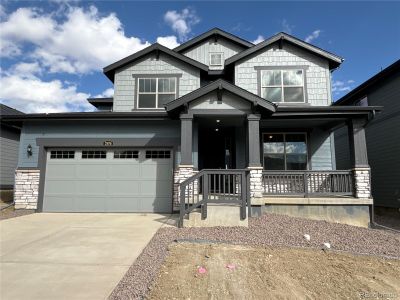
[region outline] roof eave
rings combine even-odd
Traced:
[[[269,46],[280,40],[287,41],[305,49],[312,52],[317,55],[321,56],[329,60],[330,69],[334,69],[338,67],[344,60],[344,59],[338,56],[327,51],[305,42],[285,33],[280,33],[260,43],[229,58],[225,62],[225,67],[240,60]]]

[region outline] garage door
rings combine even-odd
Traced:
[[[105,150],[100,149],[50,149],[47,153],[47,160],[43,206],[43,211],[56,212],[172,212],[172,156],[170,150],[132,149]]]

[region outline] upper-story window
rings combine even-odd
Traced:
[[[223,64],[223,54],[222,52],[220,53],[210,53],[210,66],[222,66]]]
[[[289,70],[261,70],[261,93],[262,97],[270,101],[275,102],[294,103],[305,102],[304,79],[304,70],[300,69],[293,69]]]
[[[138,108],[141,109],[158,109],[163,108],[164,104],[173,100],[176,99],[176,77],[167,78],[163,77],[164,78],[138,78]]]

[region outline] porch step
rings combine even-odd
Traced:
[[[241,220],[240,217],[240,207],[236,205],[222,204],[208,204],[207,215],[206,219],[202,220],[200,211],[194,211],[190,213],[188,219],[184,219],[183,226],[186,227],[214,227],[218,226],[227,227],[239,226],[248,227],[248,218]]]

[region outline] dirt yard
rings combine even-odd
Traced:
[[[369,256],[364,256],[315,250],[288,248],[263,248],[225,244],[179,243],[172,243],[169,248],[169,254],[161,268],[156,280],[148,295],[148,299],[325,299],[364,299],[384,295],[384,299],[400,299],[400,260],[391,260]],[[199,267],[205,268],[206,273],[199,273]]]

